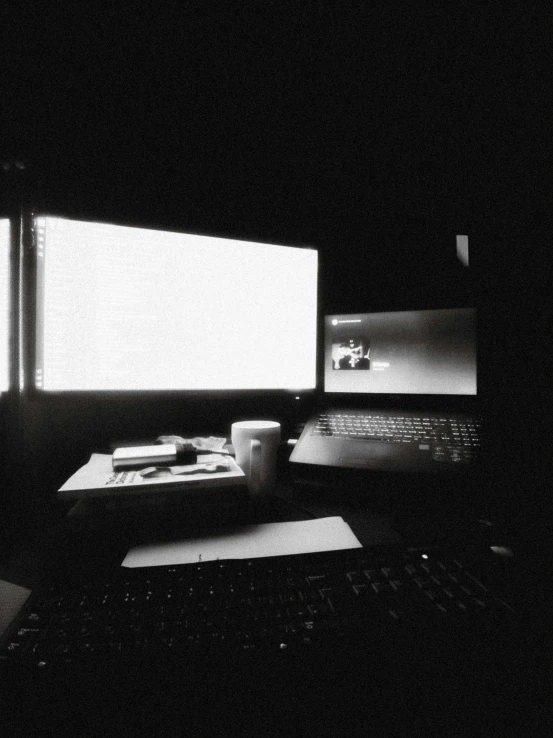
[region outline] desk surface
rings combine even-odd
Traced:
[[[470,539],[505,545],[505,540],[493,540],[494,529],[486,518],[484,508],[474,507],[473,499],[443,486],[434,480],[434,487],[429,489],[427,481],[368,476],[366,485],[326,489],[297,484],[292,478],[289,467],[285,463],[281,465],[276,493],[260,501],[257,507],[203,510],[186,508],[109,510],[98,504],[80,505],[76,515],[70,503],[55,503],[22,546],[0,564],[0,576],[32,589],[53,572],[103,569],[119,566],[131,546],[181,538],[201,530],[245,523],[281,522],[340,516],[347,522],[363,546],[392,545],[396,544],[421,545],[437,542],[462,542],[465,546]]]
[[[489,714],[483,714],[481,700],[477,711],[471,712],[468,700],[473,699],[474,691],[465,697],[460,693],[474,673],[453,674],[445,668],[437,680],[448,688],[440,689],[428,700],[440,709],[427,715],[431,730],[427,730],[425,712],[413,716],[408,700],[413,674],[394,674],[392,691],[383,688],[386,666],[368,653],[358,653],[354,660],[313,656],[293,665],[293,679],[289,668],[277,664],[270,674],[261,667],[246,676],[229,664],[230,673],[215,674],[208,671],[210,690],[195,689],[185,725],[196,735],[230,735],[238,724],[242,735],[267,735],[298,731],[308,735],[337,735],[343,729],[350,735],[366,735],[369,725],[376,735],[390,735],[389,730],[401,724],[409,731],[399,734],[452,735],[491,735],[500,716],[503,731],[512,723],[520,731],[520,708],[524,725],[543,723],[549,718],[538,711],[551,702],[540,684],[550,684],[550,671],[543,674],[534,664],[532,674],[525,666],[525,676],[533,714],[527,715],[528,699],[520,695],[520,685],[507,673],[502,676],[500,689],[493,669],[485,676],[486,688],[497,693],[483,698]],[[450,500],[447,506],[437,489],[423,497],[422,487],[383,489],[369,488],[322,490],[296,485],[284,469],[274,496],[248,511],[252,522],[279,522],[341,515],[364,546],[402,542],[412,543],[424,537],[426,544],[440,538],[462,541],[466,547],[471,539],[481,541],[491,534],[489,525],[478,523],[477,509],[469,499]],[[151,511],[112,515],[107,511],[90,510],[88,514],[68,516],[69,505],[59,507],[51,520],[18,554],[11,557],[0,576],[31,588],[49,575],[80,570],[98,572],[118,566],[130,547],[138,543],[178,535],[206,524],[205,516],[171,511],[152,516]],[[119,695],[107,705],[100,699],[102,711],[95,702],[93,721],[108,730],[120,719]],[[170,715],[176,715],[175,706],[165,695],[142,695],[140,720],[161,706]],[[61,705],[70,723],[75,712],[80,717],[82,694],[76,684],[74,701]],[[234,518],[227,512],[211,519],[212,526],[244,521],[243,510]],[[128,725],[137,730],[137,706],[132,711],[135,722]],[[126,733],[118,728],[118,736]]]

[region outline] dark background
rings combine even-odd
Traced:
[[[479,311],[481,387],[490,417],[500,422],[499,454],[505,461],[495,481],[515,502],[542,514],[536,491],[543,481],[548,332],[548,275],[544,260],[551,242],[550,18],[534,9],[502,7],[500,17],[492,4],[425,4],[265,2],[190,2],[119,3],[98,11],[92,3],[16,2],[2,9],[1,152],[2,210],[16,216],[21,205],[36,212],[316,247],[321,254],[321,291],[323,312],[477,305]],[[3,463],[12,512],[18,520],[22,508],[33,513],[95,445],[114,436],[157,430],[164,423],[179,433],[182,417],[224,428],[236,416],[237,405],[199,405],[182,398],[161,403],[135,399],[114,403],[108,398],[47,400],[13,394],[1,400],[8,459]],[[455,257],[455,237],[469,234],[470,268],[464,268]],[[241,414],[262,412],[261,400],[241,401]],[[520,483],[519,469],[532,470]]]

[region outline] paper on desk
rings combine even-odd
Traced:
[[[239,559],[355,548],[362,546],[347,523],[340,517],[328,517],[314,520],[263,524],[229,528],[200,537],[135,547],[130,550],[121,565],[131,568],[153,566],[183,564],[222,559]]]

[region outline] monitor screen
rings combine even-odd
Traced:
[[[45,391],[231,390],[312,389],[316,384],[317,251],[312,249],[40,216],[34,222],[37,259],[37,303],[35,387]]]
[[[476,395],[477,381],[476,330],[476,311],[471,308],[453,309],[386,312],[349,315],[331,315],[325,317],[325,352],[324,375],[326,392],[431,395]]]
[[[7,219],[0,219],[0,393],[8,390],[9,386],[9,330],[10,314],[9,310],[10,284],[10,221]]]

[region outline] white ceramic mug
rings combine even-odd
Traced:
[[[278,422],[262,420],[249,420],[232,423],[231,432],[231,441],[235,451],[236,462],[245,473],[250,493],[255,497],[271,493],[275,487],[277,454],[281,436],[281,427]]]

